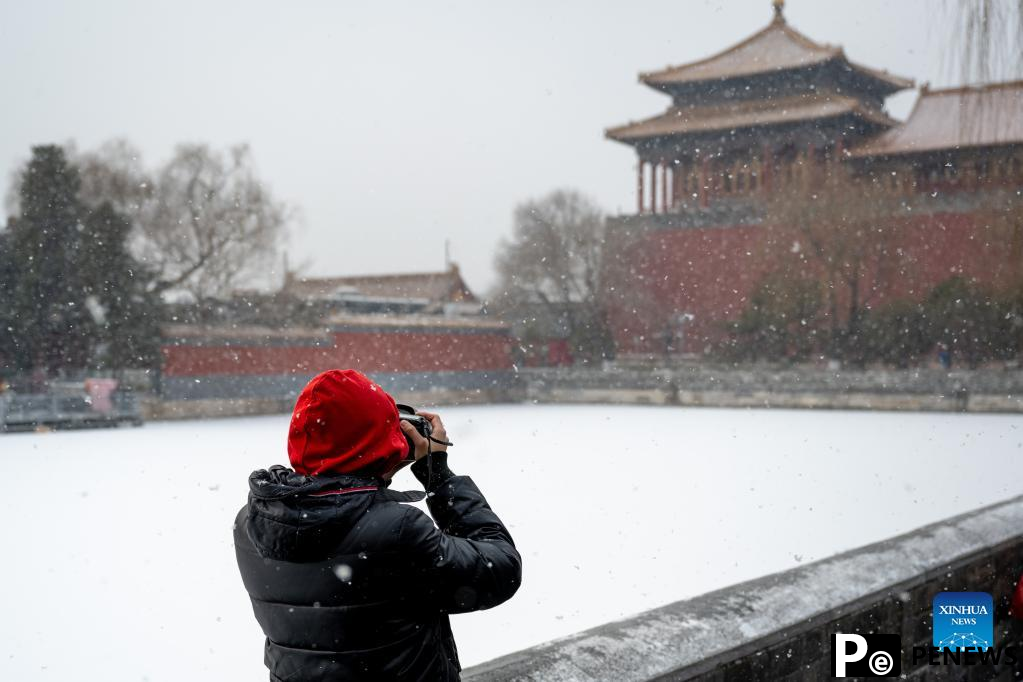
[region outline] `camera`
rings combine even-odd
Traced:
[[[400,403],[396,405],[399,413],[399,420],[409,422],[419,434],[425,438],[429,438],[432,433],[432,425],[430,421],[421,415],[416,414],[416,410],[410,406]],[[406,461],[414,461],[415,457],[415,447],[410,437],[406,435],[404,435],[409,447]]]

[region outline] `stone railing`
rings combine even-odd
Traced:
[[[544,369],[524,370],[519,374],[527,401],[554,402],[668,404],[688,406],[810,408],[1010,412],[1023,412],[1023,370],[975,370],[949,371],[937,369],[898,370],[832,370],[800,367],[778,368],[761,367],[723,368],[702,364],[688,364],[668,368]]]
[[[962,370],[949,372],[937,369],[848,371],[798,367],[774,368],[765,367],[725,368],[696,363],[668,368],[611,367],[603,369],[563,368],[536,368],[510,372],[482,373],[468,381],[449,371],[442,382],[431,375],[382,375],[377,379],[398,398],[413,405],[450,405],[511,402],[635,404],[723,407],[827,408],[927,411],[1023,412],[1023,370]],[[303,382],[295,380],[277,390],[250,391],[247,384],[206,399],[168,400],[152,396],[144,401],[143,410],[147,419],[186,418],[282,413],[290,411]]]
[[[979,591],[992,593],[995,605],[995,645],[1021,645],[1023,629],[1007,615],[1011,592],[1023,568],[1023,496],[887,540],[807,565],[655,609],[626,620],[610,623],[563,639],[512,654],[466,670],[462,679],[472,682],[638,680],[797,680],[830,679],[831,635],[835,633],[889,633],[902,635],[902,674],[911,679],[1014,679],[1008,666],[935,667],[922,660],[913,662],[912,647],[931,645],[931,600],[940,591]]]

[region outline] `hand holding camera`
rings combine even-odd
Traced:
[[[401,430],[409,444],[409,453],[407,457],[407,461],[419,460],[431,452],[445,452],[448,446],[452,445],[447,438],[446,430],[439,416],[435,413],[419,412],[409,406],[400,404],[398,405]]]

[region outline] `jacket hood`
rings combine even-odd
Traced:
[[[400,428],[399,413],[394,399],[377,384],[357,370],[328,370],[313,378],[305,387],[297,399],[289,428],[288,451],[291,465],[299,473],[312,475],[347,474],[362,476],[382,476],[394,469],[407,453],[409,445]]]
[[[287,561],[314,561],[324,558],[361,518],[375,496],[399,502],[413,502],[423,499],[424,493],[391,491],[382,479],[346,475],[308,476],[279,465],[255,471],[249,477],[249,492],[244,521],[247,536],[261,556]]]
[[[313,476],[299,473],[282,465],[274,465],[267,469],[256,470],[249,475],[250,496],[262,500],[269,501],[293,498],[334,489],[350,488],[364,486],[381,487],[385,484],[381,479],[348,475],[322,476]]]

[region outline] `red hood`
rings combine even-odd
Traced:
[[[298,397],[290,425],[288,441],[289,458],[294,471],[307,475],[330,473],[358,474],[365,476],[381,476],[392,470],[407,453],[407,442],[399,427],[398,411],[394,399],[375,383],[357,370],[328,370],[313,378]]]

